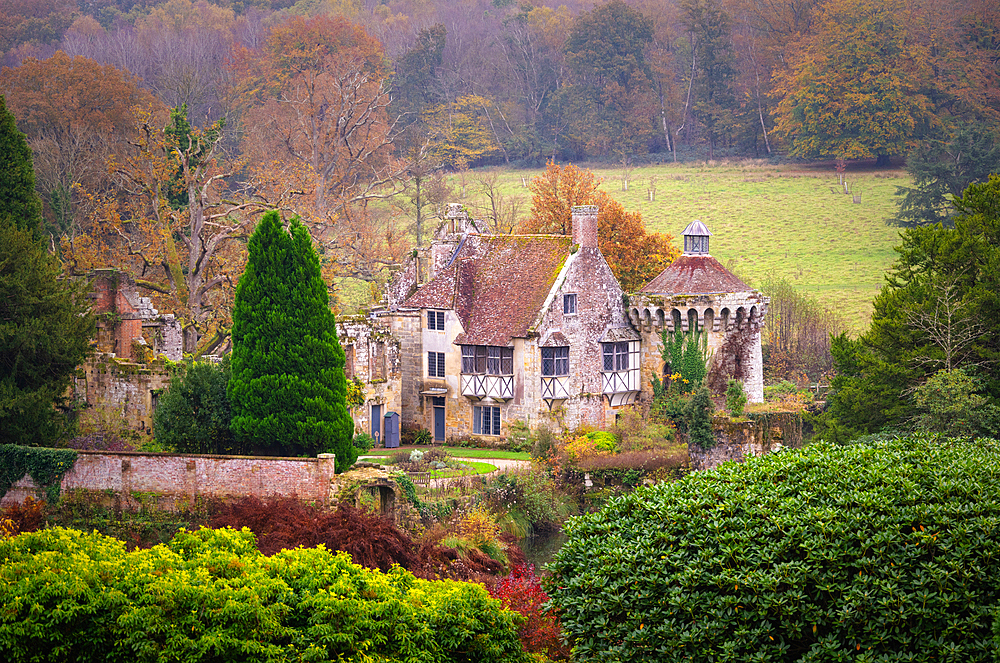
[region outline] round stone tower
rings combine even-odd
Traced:
[[[639,292],[630,296],[629,319],[643,337],[642,347],[643,387],[651,390],[649,375],[656,374],[662,378],[666,367],[662,358],[663,332],[673,333],[677,329],[687,332],[696,328],[707,334],[709,377],[719,379],[734,377],[742,379],[749,401],[763,402],[763,377],[760,333],[761,323],[767,310],[768,298],[748,286],[709,254],[709,244],[712,234],[701,221],[693,220],[684,231],[684,253]]]

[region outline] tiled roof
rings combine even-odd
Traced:
[[[403,306],[417,308],[454,308],[466,331],[454,340],[456,344],[491,345],[507,346],[511,339],[526,337],[532,324],[536,320],[561,267],[568,255],[572,240],[566,236],[533,236],[480,236],[475,249],[463,249],[456,260],[405,302]]]
[[[751,288],[744,283],[710,255],[682,255],[641,290],[640,292],[672,295],[677,294],[707,294],[751,292]]]

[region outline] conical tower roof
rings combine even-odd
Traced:
[[[686,252],[643,288],[640,292],[665,295],[714,294],[752,292],[751,288],[727,269],[717,260],[707,253],[707,237],[713,235],[701,221],[695,220],[690,223],[682,234],[686,237],[705,237],[706,252]],[[685,241],[686,246],[691,242]]]

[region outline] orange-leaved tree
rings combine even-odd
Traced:
[[[599,207],[598,220],[599,248],[625,291],[634,292],[650,281],[680,255],[680,250],[673,244],[671,235],[656,233],[647,233],[641,215],[637,212],[629,212],[616,200],[599,188],[602,180],[587,169],[582,169],[570,164],[562,168],[550,160],[547,165],[545,173],[532,179],[529,187],[533,194],[531,215],[522,226],[522,232],[572,234],[572,207],[580,205],[595,205]]]
[[[309,227],[315,240],[322,244],[324,262],[340,274],[370,278],[383,265],[398,262],[405,249],[394,220],[369,205],[370,201],[389,198],[402,190],[413,161],[399,158],[393,147],[401,126],[388,112],[391,99],[386,60],[380,44],[364,30],[342,18],[318,17],[311,19],[295,18],[273,30],[258,64],[239,84],[247,109],[243,147],[261,191],[270,196],[294,189],[299,195],[291,207]]]
[[[84,201],[76,185],[81,185],[92,191],[104,190],[111,184],[105,165],[109,156],[121,152],[134,125],[133,107],[139,106],[165,112],[163,106],[148,92],[139,87],[139,81],[129,73],[81,56],[71,57],[60,51],[48,59],[27,58],[19,67],[5,68],[0,73],[0,92],[6,96],[8,107],[17,119],[18,128],[26,134],[33,153],[37,187],[46,205],[47,231],[56,236],[73,235],[82,230],[86,215],[79,207]]]

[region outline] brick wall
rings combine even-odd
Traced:
[[[334,475],[334,457],[325,453],[317,458],[285,458],[166,454],[131,452],[102,452],[80,451],[74,467],[64,475],[61,485],[63,492],[78,489],[115,492],[126,502],[133,493],[152,493],[158,495],[163,506],[169,507],[180,502],[189,502],[199,497],[255,496],[296,496],[300,499],[325,504],[329,502],[331,480]],[[22,502],[28,495],[43,500],[43,495],[28,476],[15,483],[1,503]]]

